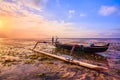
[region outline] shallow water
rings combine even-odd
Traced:
[[[109,68],[110,72],[113,72],[110,74],[118,75],[119,77],[120,73],[120,66],[119,68],[120,64],[120,38],[85,38],[81,39],[77,38],[79,39],[63,39],[64,42],[71,43],[72,41],[72,43],[74,42],[80,44],[86,45],[86,44],[88,45],[92,43],[94,43],[96,45],[103,45],[109,43],[110,43],[109,49],[107,51],[94,54],[88,53],[80,53],[80,52],[77,54],[73,54],[74,57],[84,61],[88,60],[87,61],[87,62],[92,63],[99,65],[101,65]],[[62,38],[61,41],[62,43]]]
[[[81,61],[93,64],[102,66],[110,68],[109,69],[109,73],[110,75],[114,75],[118,77],[120,77],[119,74],[120,76],[120,66],[119,68],[120,64],[120,39],[95,39],[97,38],[91,39],[74,39],[70,38],[72,39],[59,39],[60,42],[65,43],[74,43],[88,45],[91,43],[94,43],[96,45],[103,45],[109,43],[110,43],[110,46],[108,50],[104,52],[98,53],[94,53],[96,54],[90,53],[76,52],[71,56],[75,59],[81,60]],[[26,55],[33,54],[33,52],[29,50],[31,47],[32,49],[36,42],[36,40],[27,40],[11,39],[13,40],[9,39],[0,39],[0,59],[1,57],[0,64],[1,62],[0,67],[4,67],[4,69],[0,69],[0,71],[4,70],[5,68],[9,69],[10,67],[6,67],[2,65],[3,61],[6,59],[7,59],[6,61],[11,58],[12,58],[13,61],[11,61],[13,65],[14,63],[15,65],[10,68],[12,69],[13,70],[17,70],[17,68],[16,67],[20,65],[20,64],[23,64],[23,61],[27,60],[26,57]],[[50,44],[46,44],[40,43],[36,48],[36,49],[47,52],[52,53],[59,55],[66,56],[66,55],[70,57],[69,55],[70,51],[63,49],[56,49]],[[31,70],[33,67],[33,65],[25,65],[22,67],[20,67],[20,70],[18,72],[21,70],[25,69],[26,67],[24,69],[24,66],[27,66],[29,68],[32,66]],[[61,64],[59,65],[64,64],[58,61],[54,61],[55,64]],[[9,65],[7,66],[11,65],[11,63],[6,65]],[[4,74],[6,73],[2,73],[0,74]],[[19,65],[17,65],[15,64],[19,64]],[[48,38],[47,40],[49,40]],[[15,63],[14,61],[15,59]]]

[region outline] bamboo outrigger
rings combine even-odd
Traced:
[[[108,71],[108,68],[104,67],[91,64],[79,61],[80,60],[70,59],[72,58],[67,58],[53,54],[47,53],[48,52],[38,51],[34,49],[31,49],[32,51],[46,55],[57,59],[71,63],[79,65],[85,67],[96,70],[103,71],[104,72]]]

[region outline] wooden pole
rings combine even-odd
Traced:
[[[48,52],[38,51],[34,49],[31,49],[32,51],[46,55],[52,57],[62,60],[68,62],[82,66],[92,69],[102,71],[108,71],[108,68],[104,67],[91,64],[79,61],[80,60],[75,60],[68,58],[67,58],[53,54],[47,53]]]

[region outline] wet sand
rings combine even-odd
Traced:
[[[35,43],[35,41],[15,41],[17,40],[10,41],[6,40],[8,41],[0,41],[0,80],[119,80],[120,75],[119,77],[120,72],[117,70],[116,70],[118,74],[115,73],[115,71],[115,69],[109,69],[109,72],[102,73],[102,72],[97,71],[86,68],[81,66],[75,65],[61,61],[58,60],[53,58],[30,51],[29,48],[32,48]],[[86,55],[77,53],[72,55],[74,56],[73,57],[84,62],[107,67],[110,65],[112,66],[113,64],[108,63],[108,59],[104,58],[104,57],[93,54]],[[37,49],[45,51],[52,53],[53,48],[51,45],[47,44],[39,44],[39,48],[38,46]],[[54,49],[54,54],[61,55],[68,55],[69,53],[69,51],[61,49]],[[113,71],[114,71],[114,72],[110,72]],[[64,54],[61,54],[62,53]],[[79,57],[80,56],[82,57]]]

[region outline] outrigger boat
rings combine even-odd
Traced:
[[[68,58],[60,56],[54,54],[46,53],[48,52],[39,51],[35,49],[38,43],[48,43],[50,42],[42,41],[44,42],[38,41],[33,48],[34,49],[29,49],[35,52],[43,54],[54,58],[68,62],[79,65],[85,67],[96,70],[98,70],[103,72],[106,71],[104,72],[108,71],[108,68],[100,66],[87,63],[79,61],[80,60],[76,60],[72,58]],[[109,44],[102,46],[96,46],[92,45],[91,47],[86,47],[81,45],[77,45],[63,44],[58,42],[56,38],[56,41],[54,42],[53,38],[52,40],[52,44],[59,48],[63,48],[66,49],[71,50],[71,54],[70,55],[75,51],[73,50],[77,50],[80,51],[81,50],[85,52],[97,52],[106,51],[108,49],[109,45]]]
[[[64,44],[59,42],[58,39],[59,38],[56,38],[55,42],[53,37],[52,39],[52,46],[53,45],[57,48],[61,48],[71,50],[71,54],[75,51],[81,51],[87,53],[91,53],[102,52],[106,51],[109,47],[110,44],[109,43],[105,45],[101,46],[97,46],[93,44],[92,44],[89,46],[80,45],[76,44]],[[39,43],[51,43],[51,42],[48,42],[44,41],[42,42],[37,42],[34,47],[33,50],[37,45]]]
[[[90,53],[103,52],[107,50],[109,46],[109,43],[105,45],[101,46],[96,46],[93,44],[89,46],[77,45],[68,44],[64,44],[57,42],[59,43],[55,43],[55,46],[58,48],[62,48],[70,50],[74,49],[72,50],[77,51],[81,51],[85,52]]]

